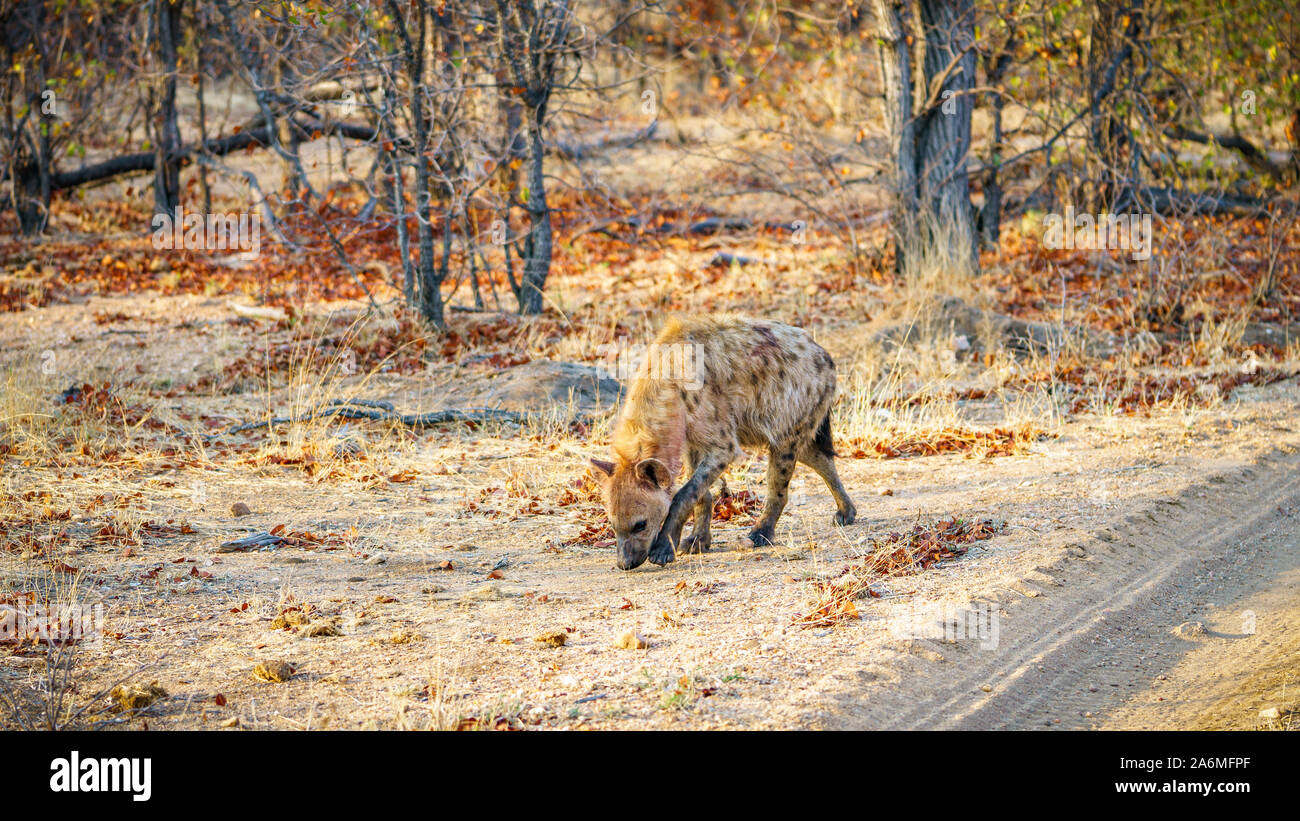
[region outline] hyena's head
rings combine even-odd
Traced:
[[[627,464],[591,459],[595,475],[603,487],[606,510],[617,539],[618,567],[626,571],[643,564],[666,517],[672,498],[670,491],[672,478],[666,465],[657,459],[650,458]]]

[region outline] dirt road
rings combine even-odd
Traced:
[[[1071,557],[1046,571],[1047,590],[1001,613],[996,650],[982,650],[976,641],[946,644],[943,663],[931,665],[930,674],[864,701],[857,693],[844,693],[828,726],[847,728],[934,729],[1241,729],[1288,725],[1287,710],[1300,695],[1300,458],[1276,452],[1253,466],[1213,475],[1208,482],[1127,518],[1123,526],[1101,532],[1096,539],[1070,548]],[[1280,722],[1259,719],[1260,710],[1278,706]]]

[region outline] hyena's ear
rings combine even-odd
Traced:
[[[591,458],[590,463],[594,470],[595,478],[601,481],[605,481],[612,477],[615,465],[612,462]]]
[[[657,459],[650,458],[639,461],[635,467],[637,478],[666,490],[671,484],[672,479],[666,465]]]

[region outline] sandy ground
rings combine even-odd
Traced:
[[[82,571],[105,610],[109,637],[83,651],[75,696],[89,700],[120,677],[158,682],[169,694],[131,719],[109,717],[118,726],[161,728],[382,728],[480,726],[551,728],[1254,728],[1260,710],[1294,701],[1300,497],[1300,384],[1294,378],[1265,388],[1243,388],[1216,406],[1135,417],[1079,417],[1022,455],[985,459],[957,454],[896,460],[840,459],[840,471],[860,511],[856,525],[836,529],[830,496],[802,467],[774,548],[739,549],[748,518],[715,525],[715,552],[633,572],[615,571],[611,549],[565,544],[601,516],[593,506],[552,504],[600,450],[592,443],[491,424],[471,434],[440,429],[396,434],[353,429],[377,464],[327,480],[279,463],[245,466],[217,457],[196,468],[158,458],[52,470],[9,460],[3,465],[6,494],[48,490],[72,505],[74,538],[59,558]],[[205,323],[201,298],[133,298],[40,309],[2,317],[8,367],[27,367],[58,337],[59,379],[119,376],[140,362],[147,372],[199,374],[248,342],[243,330]],[[881,535],[952,516],[1005,521],[1005,528],[961,558],[914,576],[883,580],[859,606],[860,619],[813,630],[797,624],[816,579],[835,577]],[[131,551],[85,536],[103,513],[81,511],[106,491],[137,519],[188,524],[193,533],[148,535]],[[342,534],[333,549],[282,546],[246,553],[220,552],[223,541],[280,525],[292,530]],[[256,414],[256,394],[163,401],[161,410],[217,413],[227,424]],[[105,303],[127,308],[138,334],[111,333],[87,319]],[[20,589],[35,563],[0,551],[0,589]],[[762,494],[762,456],[732,468],[728,486]],[[286,606],[307,606],[328,635],[273,621]],[[271,660],[288,661],[296,670],[288,682],[260,682],[253,669]],[[41,664],[38,655],[0,653],[6,675]],[[977,628],[943,634],[939,621],[983,613]],[[646,639],[644,649],[617,646],[628,630]],[[418,389],[418,375],[377,387]],[[560,631],[562,647],[535,640]],[[248,516],[231,515],[237,501],[251,508]]]

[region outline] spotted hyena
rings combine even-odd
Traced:
[[[613,437],[613,462],[592,459],[617,539],[619,568],[627,570],[649,561],[661,565],[673,561],[676,548],[692,554],[710,549],[711,486],[745,447],[767,446],[769,453],[766,503],[748,539],[754,544],[772,544],[775,526],[787,502],[788,486],[797,461],[809,466],[824,479],[836,501],[835,524],[852,524],[857,513],[835,470],[829,413],[836,389],[835,365],[829,354],[801,329],[773,322],[730,317],[671,320],[656,340],[631,385]],[[692,508],[695,522],[691,534],[682,541],[681,530]],[[674,495],[672,486],[684,466],[690,476]]]

